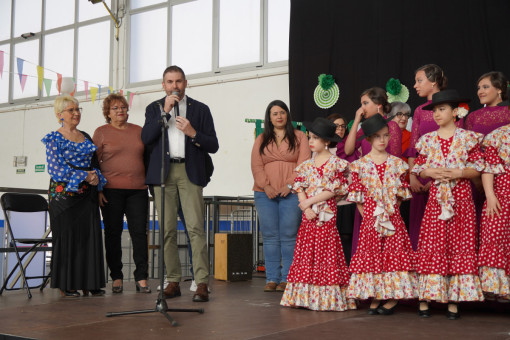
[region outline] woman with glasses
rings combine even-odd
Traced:
[[[96,147],[88,134],[77,129],[81,119],[81,109],[77,100],[70,96],[61,96],[56,98],[54,105],[54,111],[60,125],[59,129],[46,135],[41,141],[45,144],[50,180],[50,187],[48,191],[50,223],[52,231],[51,287],[60,289],[62,297],[80,297],[79,289],[85,297],[89,292],[93,295],[102,295],[106,292],[101,289],[105,284],[100,215],[98,205],[98,192],[107,182],[99,170],[98,162],[95,156]]]
[[[341,200],[337,202],[337,222],[336,222],[347,264],[348,266],[351,258],[352,244],[352,240],[354,221],[355,216],[356,204],[345,200]],[[344,146],[346,137],[349,133],[347,125],[347,120],[341,115],[337,113],[333,113],[326,118],[336,124],[336,133],[341,139],[335,148],[329,148],[330,152],[337,155],[340,158],[352,162],[359,158],[359,151],[357,150],[348,156],[345,153]],[[350,182],[350,175],[349,177],[349,184]]]
[[[104,227],[106,259],[112,280],[112,290],[114,294],[122,293],[123,289],[122,255],[121,238],[124,227],[124,216],[126,216],[128,229],[133,246],[133,258],[135,265],[134,275],[136,291],[140,293],[151,293],[147,280],[148,276],[148,248],[146,223],[148,211],[148,198],[147,187],[145,183],[144,145],[141,139],[141,126],[128,123],[128,104],[124,96],[117,94],[111,94],[103,101],[103,115],[107,124],[96,129],[93,138],[94,142],[97,147],[97,154],[102,172],[109,182],[99,194],[99,203],[101,207]]]
[[[392,109],[388,115],[388,118],[392,118],[392,122],[393,121],[397,123],[402,132],[402,153],[404,153],[409,147],[411,136],[411,132],[406,129],[411,112],[411,108],[407,103],[399,102],[391,102]],[[409,228],[410,212],[410,200],[406,200],[401,202],[400,208],[400,212],[406,226],[408,232],[410,232]],[[416,233],[416,239],[419,233],[419,229],[412,231]],[[407,157],[402,156],[401,158],[406,162],[408,162]],[[409,182],[409,172],[406,176],[406,181]]]

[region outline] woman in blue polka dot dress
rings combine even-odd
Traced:
[[[45,144],[48,166],[48,171],[51,177],[49,192],[49,211],[53,242],[51,269],[51,287],[60,289],[61,295],[65,297],[80,297],[78,290],[82,290],[84,295],[103,295],[105,284],[103,250],[98,200],[98,192],[107,182],[100,172],[95,152],[96,148],[88,134],[77,129],[81,116],[81,109],[77,100],[70,96],[61,96],[56,99],[54,105],[55,114],[61,126],[57,131],[50,132],[41,140]]]

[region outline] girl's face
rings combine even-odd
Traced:
[[[279,129],[284,129],[287,123],[287,113],[284,109],[279,106],[275,105],[270,110],[270,120],[274,127],[274,128]]]
[[[426,73],[422,70],[416,73],[415,78],[415,83],[414,87],[419,97],[428,97],[430,96],[434,93],[438,91],[438,89],[435,82],[433,82],[429,81],[425,74]]]
[[[309,145],[312,152],[316,152],[319,153],[325,149],[328,142],[327,142],[310,131],[309,134]]]
[[[346,128],[347,126],[345,122],[342,118],[338,118],[333,122],[336,126],[336,130],[335,132],[340,138],[344,138],[346,132]]]
[[[372,146],[372,148],[379,152],[381,152],[385,151],[389,141],[390,136],[389,131],[389,127],[385,126],[374,134],[368,137],[368,140]]]
[[[455,118],[457,114],[457,109],[452,109],[452,107],[448,104],[438,104],[440,105],[436,105],[433,109],[433,118],[436,123],[441,127],[442,127],[446,126],[452,122],[455,122]]]
[[[489,76],[481,80],[478,84],[478,89],[477,94],[479,98],[481,104],[489,106],[495,106],[502,101],[501,96],[500,98],[501,91],[492,85]]]
[[[363,95],[361,98],[361,106],[364,112],[364,118],[367,119],[371,117],[380,112],[381,112],[381,109],[382,105],[378,104],[376,104],[372,101],[368,95]]]

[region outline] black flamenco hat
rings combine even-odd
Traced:
[[[432,103],[428,105],[423,107],[423,110],[433,110],[434,107],[441,104],[450,103],[456,103],[454,104],[465,103],[470,102],[470,99],[460,98],[460,97],[457,91],[453,89],[447,89],[449,90],[444,90],[433,94],[432,99]]]
[[[320,117],[311,122],[303,122],[303,124],[307,130],[313,133],[319,137],[325,140],[335,142],[340,142],[341,138],[336,134],[336,125],[332,122],[324,118]]]
[[[504,101],[496,105],[501,106],[510,106],[510,84],[507,88],[507,100]]]
[[[367,119],[362,123],[361,124],[361,128],[363,132],[363,135],[359,136],[357,140],[360,140],[370,136],[374,134],[378,131],[382,129],[383,127],[388,126],[388,122],[392,120],[395,117],[386,118],[379,114],[375,114],[375,115]]]

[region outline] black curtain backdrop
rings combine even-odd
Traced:
[[[291,9],[289,53],[289,77],[290,103],[293,120],[304,121],[334,113],[341,113],[351,120],[360,104],[360,95],[363,90],[375,86],[384,87],[390,77],[399,79],[411,91],[408,103],[413,110],[427,99],[418,97],[414,88],[414,71],[422,65],[432,63],[441,66],[449,80],[448,88],[457,89],[461,95],[471,98],[470,111],[481,108],[476,92],[476,80],[486,72],[497,70],[510,77],[510,0],[433,0],[423,1],[401,0],[369,0],[353,1],[331,0],[291,0]],[[331,109],[321,109],[314,102],[313,93],[318,83],[318,76],[323,73],[333,75],[340,89],[340,99]]]

